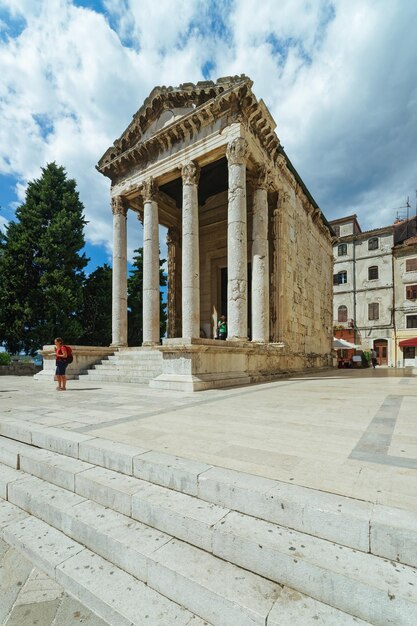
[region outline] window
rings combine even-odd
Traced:
[[[340,237],[340,226],[332,226],[334,232],[336,236],[336,237]]]
[[[343,305],[338,307],[338,322],[347,322],[348,316],[348,310],[346,306]]]
[[[408,259],[406,259],[406,270],[407,272],[412,271],[417,271],[417,256],[416,258]]]
[[[378,320],[379,318],[379,303],[371,303],[369,304],[368,305],[368,319],[371,320]]]
[[[404,354],[403,352],[404,359],[415,359],[415,347],[407,346],[408,347],[404,347]]]
[[[407,316],[406,317],[406,328],[417,328],[417,315],[409,315]]]
[[[342,256],[347,255],[347,244],[340,244],[338,247],[338,256]]]
[[[379,241],[378,237],[373,237],[375,238],[370,238],[368,241],[368,250],[375,250],[379,248]]]
[[[378,279],[379,275],[378,270],[378,266],[372,266],[368,268],[368,278],[369,280],[373,280]]]
[[[347,282],[347,271],[341,271],[333,276],[333,284],[335,285],[346,284]]]
[[[415,285],[407,285],[406,288],[406,299],[409,300],[416,300],[417,298],[417,284],[413,284]]]

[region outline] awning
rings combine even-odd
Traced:
[[[333,338],[333,349],[337,350],[340,349],[356,349],[358,346],[354,344],[340,338]]]
[[[412,338],[400,341],[399,344],[400,347],[417,347],[417,337],[413,337],[415,338]]]

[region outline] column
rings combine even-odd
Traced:
[[[229,182],[228,195],[228,240],[227,244],[228,252],[228,309],[227,314],[228,340],[247,340],[247,227],[246,184],[246,163],[248,152],[248,145],[246,140],[240,137],[229,143],[226,154],[228,161],[228,178]]]
[[[116,347],[127,346],[127,209],[121,196],[112,197],[113,229],[113,257],[112,280],[112,347]]]
[[[143,346],[148,346],[160,344],[160,317],[159,242],[158,211],[158,205],[156,200],[158,188],[152,177],[143,182],[142,193],[144,204],[143,240]]]
[[[183,166],[181,171],[183,186],[182,227],[182,338],[200,338],[200,296],[199,265],[199,230],[198,207],[198,185],[200,170],[197,164],[191,161]]]
[[[180,273],[179,261],[180,257],[179,244],[179,233],[177,228],[169,227],[167,235],[168,265],[167,298],[168,321],[167,328],[168,338],[175,338],[181,333],[178,322],[179,318],[179,310],[180,308],[178,300]]]
[[[267,173],[266,168],[262,167],[255,174],[253,190],[253,212],[252,233],[253,237],[252,252],[252,341],[259,342],[269,342],[269,262],[268,239],[268,220]]]

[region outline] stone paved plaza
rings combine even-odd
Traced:
[[[0,623],[5,626],[57,626],[84,623],[117,626],[142,626],[145,616],[156,626],[318,625],[325,626],[415,626],[417,611],[417,437],[416,412],[417,378],[415,370],[330,370],[248,387],[193,393],[153,390],[144,385],[71,381],[67,392],[56,392],[54,383],[19,377],[0,377]]]
[[[50,426],[56,426],[95,436],[184,457],[219,466],[385,505],[417,511],[417,377],[414,369],[329,370],[324,373],[300,376],[260,385],[224,390],[205,391],[200,394],[153,390],[145,386],[126,384],[70,381],[68,392],[57,394],[54,383],[38,382],[28,378],[0,377],[0,415]]]

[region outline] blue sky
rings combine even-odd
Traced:
[[[24,199],[27,182],[39,176],[41,167],[52,160],[65,167],[69,176],[76,179],[86,214],[86,251],[91,260],[88,271],[105,262],[111,262],[112,235],[109,182],[94,169],[99,157],[120,135],[153,87],[244,73],[252,77],[254,93],[266,103],[278,125],[276,131],[289,156],[328,220],[357,212],[363,230],[391,223],[408,196],[414,208],[417,177],[417,39],[415,32],[417,5],[414,0],[267,0],[103,0],[93,2],[78,0],[0,0],[0,229],[13,219],[15,209]],[[141,224],[130,214],[128,225],[130,255],[142,242]]]

